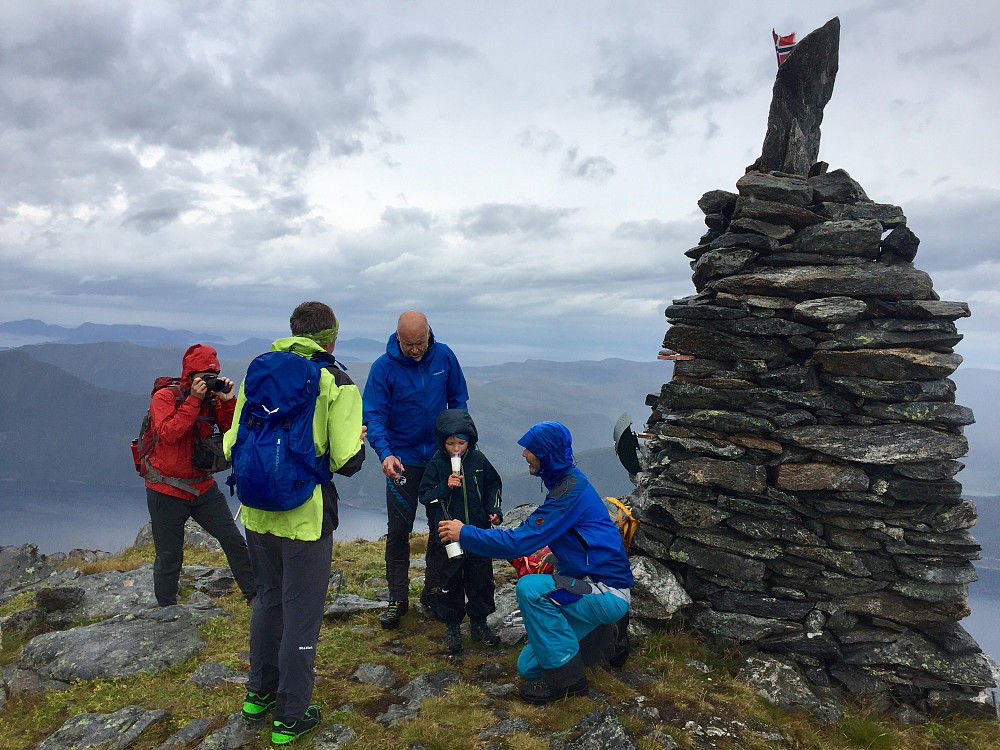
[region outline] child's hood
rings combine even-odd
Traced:
[[[478,440],[478,432],[469,412],[463,409],[448,409],[441,412],[437,417],[435,423],[435,436],[438,446],[443,450],[446,439],[450,436],[460,434],[467,436],[470,449],[474,447]]]

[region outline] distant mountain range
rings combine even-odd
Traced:
[[[33,321],[0,324],[0,333],[47,335],[123,335],[137,329],[146,340],[173,342],[142,345],[136,342],[42,343],[0,351],[0,495],[3,480],[44,482],[50,479],[95,484],[142,487],[131,463],[128,447],[148,406],[149,389],[156,375],[179,374],[182,352],[191,341],[212,341],[210,336],[138,326],[85,326],[69,329]],[[602,494],[622,496],[633,487],[611,448],[614,423],[622,412],[631,413],[637,433],[650,413],[644,399],[672,376],[669,362],[607,361],[554,362],[538,360],[464,369],[470,388],[470,410],[480,430],[480,446],[502,474],[507,507],[540,498],[538,480],[528,475],[516,441],[531,424],[544,419],[560,420],[572,430],[578,462]],[[1000,501],[995,497],[1000,483],[1000,419],[993,404],[1000,389],[1000,371],[961,367],[954,375],[958,402],[973,409],[978,422],[966,428],[971,448],[959,477],[967,497],[978,500],[982,521],[973,531],[984,545],[984,564],[1000,568],[1000,517]],[[337,481],[346,501],[364,507],[383,508],[385,485],[376,459],[370,457],[359,477]],[[338,342],[336,353],[362,390],[372,361],[384,351],[385,344],[366,338]],[[252,357],[268,348],[271,341],[249,340],[235,348],[218,344],[224,373],[240,382]]]
[[[272,340],[261,338],[250,338],[236,344],[228,344],[219,335],[148,326],[120,324],[115,325],[84,323],[74,328],[47,324],[34,318],[0,323],[0,350],[28,345],[52,343],[61,344],[130,343],[146,347],[173,346],[187,347],[195,343],[207,343],[215,347],[221,358],[236,359],[250,357],[267,350]],[[356,338],[338,342],[338,357],[344,361],[371,361],[384,351],[385,343],[363,338]]]
[[[6,386],[0,393],[0,480],[38,482],[65,480],[90,484],[142,487],[131,463],[128,447],[147,408],[151,384],[158,375],[178,374],[185,345],[144,346],[127,342],[49,343],[24,346],[0,351],[0,377]],[[643,403],[647,392],[657,391],[666,371],[664,364],[606,360],[602,362],[554,363],[537,361],[484,368],[465,368],[470,390],[470,410],[480,430],[480,446],[502,474],[509,505],[539,499],[539,481],[528,475],[516,441],[532,423],[545,419],[561,420],[572,430],[579,464],[602,494],[624,495],[633,487],[612,450],[612,429],[623,410],[636,414],[638,430],[648,410]],[[337,480],[347,502],[364,507],[384,508],[384,482],[377,459],[370,457],[358,478]],[[223,373],[240,382],[253,355],[222,359]],[[369,362],[348,361],[348,372],[362,390],[370,367]],[[384,351],[384,343],[358,339],[366,344],[371,360]],[[269,342],[252,353],[266,350]]]

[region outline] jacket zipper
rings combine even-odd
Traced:
[[[589,567],[589,545],[580,532],[575,528],[570,529],[574,535],[578,538],[585,553],[585,561],[587,566]]]

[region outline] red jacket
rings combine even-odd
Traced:
[[[159,437],[149,456],[150,464],[165,476],[186,479],[202,476],[206,473],[193,468],[192,457],[195,439],[213,432],[213,422],[197,421],[199,416],[210,417],[214,409],[215,421],[223,433],[229,429],[233,421],[236,399],[222,401],[213,395],[207,396],[203,402],[189,393],[182,402],[178,402],[172,389],[163,387],[153,395],[150,405],[151,430]],[[197,344],[188,348],[183,358],[183,370],[181,379],[186,391],[190,386],[190,376],[197,372],[209,371],[220,372],[220,365],[215,349],[209,345]],[[192,495],[165,483],[154,483],[147,480],[145,486],[158,492],[191,501]],[[214,479],[210,474],[206,479],[191,486],[200,496],[214,485]]]

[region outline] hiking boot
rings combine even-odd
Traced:
[[[391,599],[388,607],[380,616],[380,623],[382,628],[387,630],[396,629],[399,625],[402,618],[408,610],[408,602],[405,600],[399,600]]]
[[[255,722],[263,720],[267,712],[275,706],[276,702],[276,698],[275,694],[271,692],[263,693],[258,693],[248,690],[241,712],[244,719]]]
[[[455,624],[446,625],[445,642],[446,651],[450,654],[459,654],[463,649],[462,639],[460,625]]]
[[[587,696],[589,687],[586,677],[582,679],[570,686],[554,689],[544,681],[531,682],[521,685],[519,689],[519,695],[525,702],[533,704],[540,705],[565,698],[577,696]]]
[[[471,636],[472,640],[481,642],[489,646],[497,646],[500,642],[500,636],[490,629],[485,619],[471,622]]]
[[[302,718],[294,721],[274,721],[271,736],[271,742],[275,745],[283,745],[288,744],[317,727],[321,720],[321,711],[319,705],[310,705]]]
[[[628,630],[629,616],[627,612],[619,621],[615,623],[614,652],[608,661],[613,668],[620,669],[623,667],[630,655],[630,644]]]

